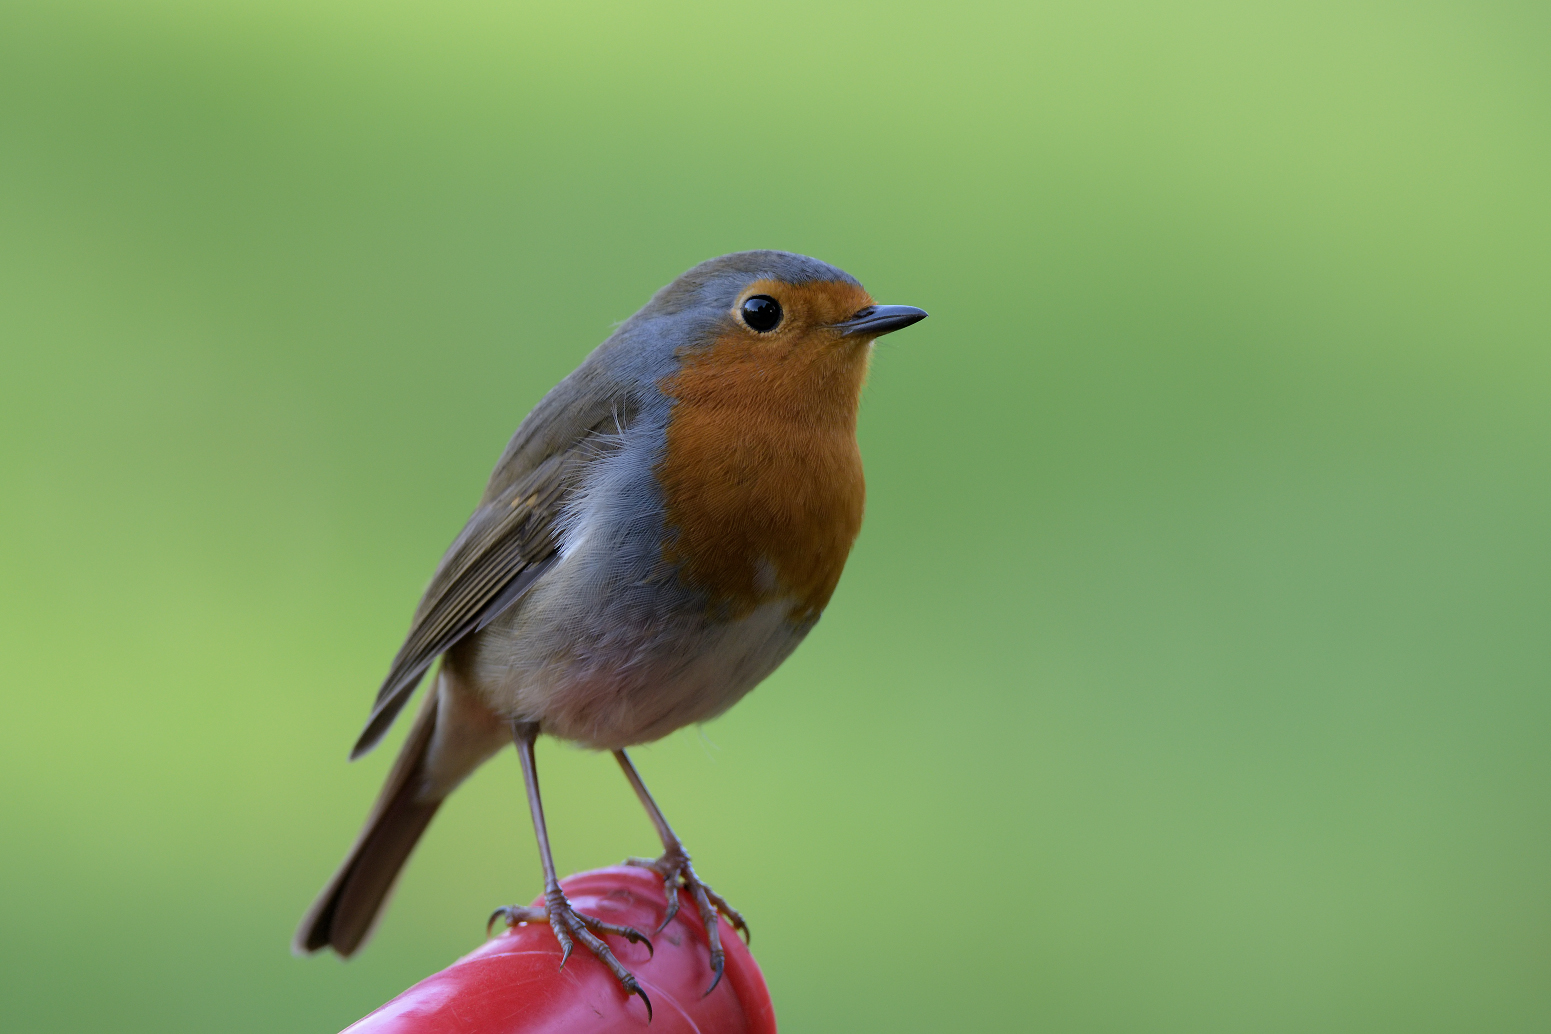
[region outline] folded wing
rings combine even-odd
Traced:
[[[584,380],[559,386],[519,429],[498,466],[480,504],[441,561],[414,615],[410,631],[376,697],[368,722],[351,753],[352,760],[371,750],[381,739],[434,660],[463,638],[482,629],[523,595],[557,558],[561,518],[588,465],[610,450],[628,426],[631,407],[618,395],[598,390],[602,385]],[[543,455],[534,445],[548,445],[554,450]]]

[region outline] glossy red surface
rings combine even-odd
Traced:
[[[641,999],[626,994],[610,973],[579,943],[562,972],[559,947],[548,925],[528,924],[496,937],[447,968],[423,980],[347,1029],[350,1034],[554,1034],[642,1031],[663,1034],[776,1034],[774,1012],[762,975],[742,940],[725,920],[718,920],[727,955],[724,979],[708,997],[702,994],[712,980],[705,930],[691,899],[681,890],[681,911],[662,933],[652,934],[667,909],[660,878],[642,869],[619,867],[580,873],[561,882],[576,909],[651,935],[657,953],[614,936],[605,938],[621,962],[636,974],[656,1011],[650,1025]]]

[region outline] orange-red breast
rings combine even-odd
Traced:
[[[832,595],[862,520],[865,482],[855,434],[859,396],[875,338],[926,318],[921,309],[877,304],[851,275],[818,260],[786,252],[753,250],[703,262],[658,292],[537,405],[507,444],[477,507],[434,574],[352,756],[375,746],[436,657],[443,661],[386,783],[350,853],[303,920],[293,945],[297,951],[355,952],[369,933],[399,871],[444,797],[511,739],[519,749],[545,873],[545,909],[498,909],[508,924],[546,919],[568,955],[575,937],[606,963],[629,992],[647,996],[597,935],[646,936],[571,910],[559,888],[543,819],[532,747],[540,732],[614,753],[663,839],[663,857],[635,862],[658,871],[667,885],[671,922],[681,886],[696,903],[710,933],[714,989],[723,965],[715,912],[746,932],[742,918],[702,882],[624,750],[720,714],[777,667],[809,632]]]

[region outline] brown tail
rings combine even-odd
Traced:
[[[308,954],[329,946],[344,958],[353,954],[369,936],[405,862],[442,802],[443,795],[426,796],[426,759],[437,724],[437,690],[435,686],[427,696],[381,792],[349,854],[303,918],[292,943],[293,953]]]

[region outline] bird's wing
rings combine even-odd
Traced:
[[[571,377],[541,403],[519,429],[497,466],[480,504],[442,559],[416,611],[409,632],[379,691],[368,721],[351,754],[352,759],[370,751],[383,736],[433,661],[464,637],[483,628],[521,596],[555,560],[559,542],[559,522],[586,466],[608,452],[623,432],[631,416],[626,400],[592,379]]]

